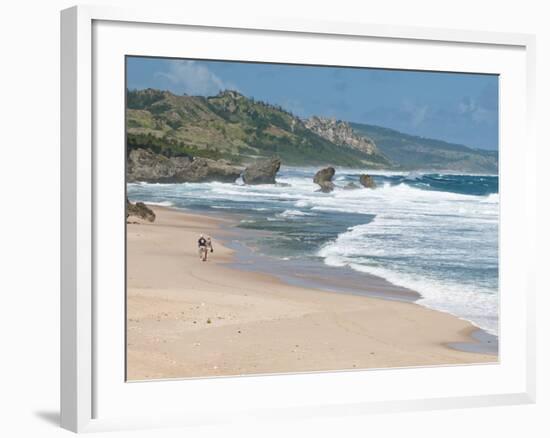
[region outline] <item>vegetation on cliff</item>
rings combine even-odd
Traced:
[[[336,144],[322,137],[306,127],[303,121],[281,107],[254,100],[234,91],[224,91],[213,97],[191,96],[178,96],[166,91],[148,89],[127,92],[127,138],[128,154],[134,149],[148,149],[167,156],[188,156],[227,160],[235,164],[251,162],[258,158],[278,156],[285,165],[307,165],[330,164],[354,167],[383,167],[389,164],[384,157],[376,153],[367,153],[344,144]]]
[[[279,106],[255,100],[234,91],[227,90],[210,97],[183,95],[179,96],[167,91],[147,89],[127,92],[127,156],[134,150],[143,149],[168,157],[198,157],[213,160],[225,160],[230,164],[243,166],[257,160],[277,156],[286,166],[332,165],[361,168],[403,170],[441,170],[463,172],[498,173],[498,152],[474,149],[461,145],[406,134],[377,126],[316,117],[303,120]]]

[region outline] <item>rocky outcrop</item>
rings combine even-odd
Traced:
[[[271,159],[259,160],[246,167],[242,175],[244,183],[249,185],[260,184],[276,184],[276,180],[275,177],[281,166],[281,160],[276,157],[272,157]]]
[[[150,150],[146,149],[135,149],[130,151],[127,162],[127,176],[128,182],[142,181],[145,182],[173,182],[175,174],[189,166],[192,160],[190,157],[173,157],[169,158],[163,155],[157,154]]]
[[[200,157],[194,158],[187,156],[177,156],[169,157],[155,153],[150,150],[144,149],[134,149],[129,153],[127,164],[127,178],[128,182],[133,182],[137,181],[161,183],[206,182],[210,181],[229,182],[233,182],[240,176],[242,169],[232,165],[224,160],[214,160]]]
[[[333,167],[328,167],[320,170],[316,173],[312,181],[320,186],[320,191],[327,193],[327,192],[331,192],[334,188],[334,184],[332,181],[333,176],[334,178],[335,170]]]
[[[340,146],[345,145],[358,150],[369,155],[375,155],[379,154],[376,144],[368,137],[357,135],[351,126],[346,122],[338,120],[314,116],[305,121],[305,126],[318,135]]]
[[[180,182],[206,182],[210,181],[227,182],[234,182],[241,174],[243,168],[231,165],[227,160],[215,160],[199,157],[194,159],[188,167],[176,173],[176,179]]]
[[[373,177],[369,175],[365,174],[361,175],[359,180],[360,184],[367,188],[371,188],[372,189],[376,188],[376,184]]]
[[[156,218],[155,213],[148,207],[144,203],[140,202],[133,204],[127,198],[126,205],[126,217],[127,219],[131,216],[137,217],[146,220],[153,223]]]

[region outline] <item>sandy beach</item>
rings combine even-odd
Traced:
[[[269,274],[243,271],[230,266],[235,252],[222,244],[223,240],[230,238],[226,225],[231,225],[231,218],[216,218],[152,206],[157,218],[153,224],[130,218],[127,231],[127,379],[133,380],[356,369],[497,362],[497,355],[461,351],[448,347],[449,343],[475,343],[470,335],[475,328],[472,324],[446,313],[431,310],[416,304],[319,290],[289,285]],[[199,260],[196,242],[200,233],[211,234],[215,251],[206,263]]]

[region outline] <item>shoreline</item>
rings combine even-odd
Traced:
[[[471,336],[478,329],[468,322],[446,313],[433,310],[414,303],[414,295],[395,299],[324,290],[310,285],[308,277],[300,284],[289,284],[271,272],[260,272],[239,267],[239,249],[228,244],[238,233],[232,229],[235,223],[224,215],[211,215],[151,205],[157,216],[157,221],[151,224],[140,221],[128,224],[128,259],[127,368],[129,380],[136,380],[339,370],[483,363],[497,363],[498,357],[478,349],[482,341]],[[201,231],[213,235],[215,250],[209,263],[199,262],[194,239]],[[376,290],[380,285],[370,284]]]
[[[498,356],[498,348],[499,342],[498,337],[477,326],[472,322],[448,312],[424,306],[416,301],[423,296],[414,290],[398,286],[381,277],[365,273],[358,273],[347,267],[331,267],[326,265],[322,266],[326,271],[345,271],[349,275],[363,279],[368,279],[367,290],[364,283],[359,284],[355,281],[348,282],[348,284],[335,284],[329,274],[321,276],[317,274],[303,275],[287,272],[288,267],[281,271],[271,265],[274,260],[268,256],[258,255],[251,249],[242,244],[232,244],[225,241],[228,247],[235,250],[235,257],[240,260],[231,262],[229,266],[241,270],[266,274],[274,277],[289,285],[314,289],[329,293],[348,294],[384,300],[410,303],[427,309],[446,314],[472,325],[467,334],[471,341],[465,342],[451,342],[446,345],[450,348],[466,352],[473,352]],[[258,267],[257,258],[267,259]],[[339,272],[340,280],[347,275],[342,272]],[[254,262],[242,262],[248,260],[254,259]]]
[[[425,306],[416,301],[423,297],[420,293],[409,288],[398,286],[381,277],[368,273],[360,273],[348,267],[334,267],[323,264],[323,270],[328,273],[322,276],[318,271],[311,273],[304,272],[304,264],[299,265],[302,271],[299,275],[289,266],[283,267],[281,261],[271,256],[259,254],[239,241],[232,241],[229,237],[239,237],[245,234],[252,234],[271,233],[267,231],[261,231],[237,228],[235,222],[236,218],[242,216],[237,213],[214,214],[206,212],[197,213],[192,210],[186,210],[174,207],[161,207],[171,210],[188,214],[199,214],[214,219],[220,216],[225,220],[219,225],[225,232],[225,237],[218,239],[223,241],[226,246],[235,251],[234,260],[230,263],[231,267],[249,272],[257,272],[273,276],[287,284],[295,286],[321,290],[327,292],[350,294],[386,300],[412,303],[425,308],[446,314],[464,321],[471,325],[468,334],[470,342],[449,343],[447,347],[461,351],[497,355],[499,342],[498,337],[469,321],[451,313]],[[330,273],[338,272],[338,285],[334,281]],[[367,289],[365,289],[365,278],[367,283]],[[351,276],[353,281],[347,281]]]

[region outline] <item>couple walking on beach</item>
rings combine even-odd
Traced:
[[[210,236],[205,237],[201,234],[198,240],[199,256],[200,260],[205,261],[207,261],[208,253],[209,252],[213,253],[213,250],[212,241]]]

